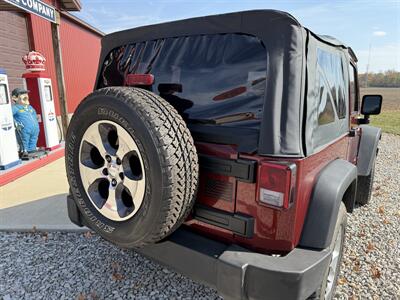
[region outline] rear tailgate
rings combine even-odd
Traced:
[[[253,217],[236,213],[236,193],[238,180],[248,182],[254,182],[256,173],[256,161],[248,160],[238,159],[238,153],[235,146],[206,143],[195,143],[199,154],[200,176],[199,188],[193,216],[195,220],[189,223],[202,230],[207,229],[208,232],[229,237],[233,237],[234,234],[246,237],[251,237],[253,233],[254,222]]]

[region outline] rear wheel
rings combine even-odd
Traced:
[[[66,162],[67,174],[72,193],[86,224],[108,240],[122,247],[138,247],[159,241],[174,231],[185,219],[193,206],[198,182],[198,168],[197,155],[193,140],[183,120],[173,107],[161,98],[148,91],[133,88],[119,87],[98,90],[91,94],[80,104],[71,121],[66,140]]]
[[[373,186],[374,177],[375,169],[375,159],[369,176],[359,176],[357,180],[357,193],[356,202],[361,205],[365,205],[368,204],[371,198]]]
[[[344,247],[346,226],[347,222],[347,218],[346,209],[344,203],[341,203],[340,206],[337,220],[334,233],[330,247],[332,252],[330,262],[327,268],[322,282],[320,287],[309,299],[329,300],[333,299],[334,296],[338,278],[340,271],[340,265],[343,253]]]

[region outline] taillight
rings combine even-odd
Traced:
[[[296,165],[293,163],[269,162],[263,162],[260,164],[258,177],[259,177],[259,198],[260,203],[286,209],[290,207],[294,200],[294,196],[296,179]]]
[[[149,86],[153,84],[154,82],[154,75],[150,74],[127,74],[125,78],[125,85],[128,86],[133,86],[142,85]]]

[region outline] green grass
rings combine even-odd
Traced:
[[[373,126],[379,127],[381,128],[383,132],[395,134],[400,135],[400,110],[389,110],[387,111],[382,111],[380,115],[372,116],[370,118],[372,127]]]

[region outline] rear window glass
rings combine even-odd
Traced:
[[[112,86],[123,86],[126,74],[154,74],[155,81],[152,87],[152,91],[158,94],[174,106],[188,123],[210,124],[221,126],[232,126],[254,128],[259,128],[262,116],[267,73],[267,66],[266,49],[258,38],[252,36],[240,34],[215,34],[169,38],[132,44],[115,49],[110,53],[104,62],[99,87]]]
[[[324,86],[327,90],[325,94],[324,94],[326,98],[321,98],[323,94],[320,94],[320,101],[328,103],[331,99],[335,106],[337,115],[340,120],[346,117],[346,99],[345,95],[346,91],[344,74],[342,61],[340,55],[335,53],[329,52],[318,48],[317,52],[317,56],[318,72],[320,78],[320,82],[323,81],[325,86]]]

